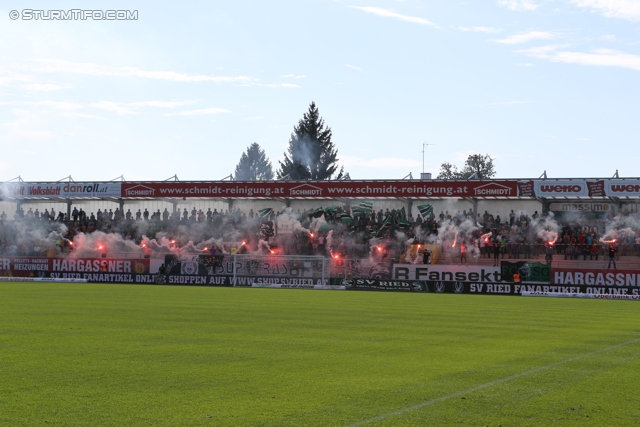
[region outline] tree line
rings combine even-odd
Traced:
[[[308,109],[293,130],[283,161],[279,161],[279,169],[274,173],[272,165],[265,152],[258,143],[252,143],[242,155],[235,169],[234,179],[240,181],[251,181],[280,179],[299,180],[339,180],[345,177],[344,167],[338,164],[338,151],[332,140],[332,132],[321,117],[315,102],[311,102]],[[468,179],[473,178],[484,179],[496,176],[492,158],[488,155],[473,154],[468,156],[464,166],[460,169],[450,163],[446,162],[441,165],[438,179]]]

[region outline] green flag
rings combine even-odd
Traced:
[[[393,223],[394,227],[403,229],[411,227],[412,225],[407,219],[406,212],[404,207],[403,207],[399,210],[395,210],[392,212],[393,218]]]
[[[268,219],[273,213],[273,209],[271,208],[269,208],[259,209],[258,214],[259,216],[264,219]]]
[[[352,215],[354,218],[359,217],[364,217],[365,215],[365,213],[362,207],[358,206],[355,206],[351,208]]]
[[[324,209],[324,214],[325,220],[330,221],[337,219],[337,216],[339,207],[337,206],[331,206]]]
[[[385,216],[379,229],[379,231],[381,231],[386,228],[392,225],[393,223],[393,211]]]
[[[433,207],[429,204],[426,204],[422,205],[418,205],[417,207],[423,219],[425,219],[433,213]]]
[[[357,206],[361,208],[362,208],[363,212],[367,214],[371,214],[373,211],[373,203],[371,202],[362,202]]]
[[[340,219],[343,224],[352,225],[354,222],[353,218],[348,214],[347,213],[343,213],[341,214],[340,215]]]

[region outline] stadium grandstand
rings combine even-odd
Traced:
[[[640,253],[640,223],[636,222],[640,195],[640,178],[613,178],[454,180],[356,180],[314,182],[280,181],[239,182],[235,181],[188,182],[179,180],[144,182],[75,182],[70,178],[60,182],[28,182],[18,179],[2,184],[0,254],[6,256],[71,257],[162,258],[168,253],[234,253],[318,255],[338,259],[386,258],[395,263],[471,264],[494,265],[501,260],[544,260],[559,266],[602,265],[610,245],[615,245],[617,262],[626,268],[637,268],[637,258]]]

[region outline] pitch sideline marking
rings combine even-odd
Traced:
[[[407,407],[358,422],[347,426],[348,427],[355,427],[382,420],[394,416],[399,415],[436,403],[462,395],[472,393],[476,391],[516,379],[578,360],[634,343],[640,342],[640,338],[619,344],[557,362],[544,366],[536,368],[483,384],[461,391],[436,398]]]

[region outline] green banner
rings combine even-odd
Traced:
[[[512,282],[514,273],[520,274],[521,281],[526,282],[542,282],[549,283],[551,278],[551,265],[535,262],[519,261],[517,262],[501,261],[500,267],[501,269],[501,276],[503,281]]]

